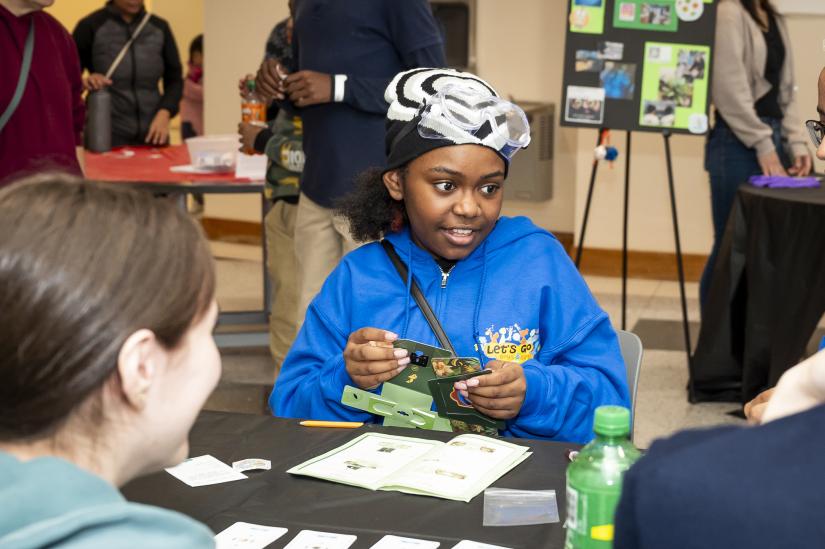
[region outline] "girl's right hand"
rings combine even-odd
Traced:
[[[93,73],[88,75],[84,82],[84,86],[87,91],[96,91],[104,88],[112,84],[112,80],[106,77],[102,74],[97,73]]]
[[[763,175],[770,176],[788,176],[776,151],[772,151],[768,153],[758,156],[758,162],[762,171]]]
[[[392,342],[398,339],[398,335],[391,332],[375,328],[366,327],[358,330],[350,335],[343,353],[347,372],[358,387],[362,389],[371,389],[392,378],[399,374],[410,361],[407,350],[393,348]]]

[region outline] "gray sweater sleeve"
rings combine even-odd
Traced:
[[[772,139],[772,129],[758,118],[754,104],[758,98],[754,97],[750,87],[748,69],[745,65],[745,52],[747,36],[746,21],[742,16],[748,14],[737,5],[731,2],[720,2],[718,6],[715,39],[715,61],[713,65],[712,97],[715,107],[740,141],[749,147],[754,148],[759,156],[769,153],[775,149]]]

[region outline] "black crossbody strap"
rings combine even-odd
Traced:
[[[456,357],[456,352],[444,330],[417,284],[414,277],[411,282],[411,294],[414,300],[424,315],[433,332],[436,336],[441,346]],[[381,244],[395,267],[404,284],[406,285],[408,274],[407,267],[401,259],[391,243],[388,240],[384,239]]]

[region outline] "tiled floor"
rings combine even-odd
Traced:
[[[724,424],[742,424],[743,420],[729,414],[738,410],[737,405],[729,403],[706,403],[691,405],[686,399],[687,369],[678,285],[674,282],[632,279],[628,283],[627,326],[641,337],[645,349],[636,404],[635,441],[639,447],[647,447],[652,440],[686,427],[700,427]],[[224,371],[221,384],[206,405],[210,409],[265,413],[266,400],[276,374],[267,348],[223,351]],[[260,255],[253,247],[215,243],[213,250],[217,256],[218,284],[218,300],[223,311],[260,307],[261,268]],[[590,288],[617,328],[621,322],[621,279],[586,276]],[[688,312],[691,323],[691,341],[695,346],[699,319],[697,283],[688,283],[686,287]]]

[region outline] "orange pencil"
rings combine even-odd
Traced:
[[[305,420],[298,423],[301,425],[307,427],[337,428],[345,428],[350,429],[359,428],[365,424],[362,422],[354,422],[332,421],[309,420]]]

